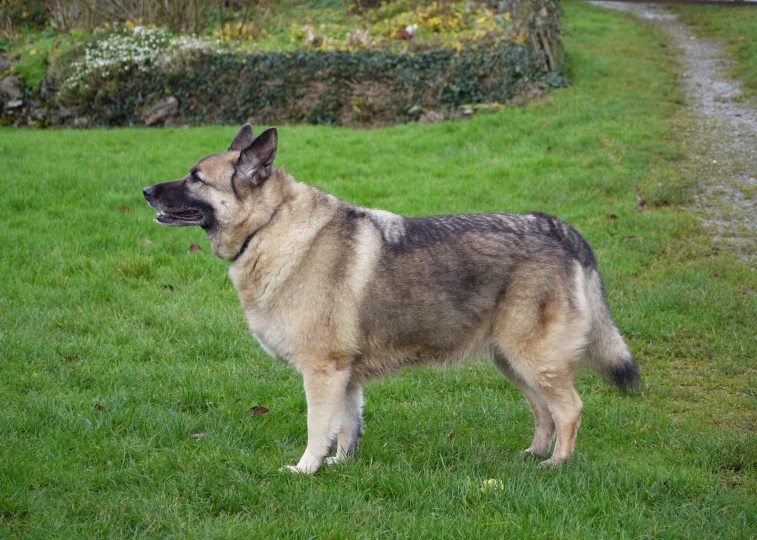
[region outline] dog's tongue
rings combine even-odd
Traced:
[[[161,211],[160,214],[161,215],[169,217],[182,218],[193,218],[200,217],[201,213],[197,211],[179,212],[175,212]]]

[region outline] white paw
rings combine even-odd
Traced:
[[[539,456],[544,456],[548,454],[551,448],[552,447],[540,448],[535,448],[532,446],[518,453],[518,455],[522,457]]]
[[[324,459],[324,464],[328,466],[332,466],[338,464],[341,460],[337,457],[328,457]]]
[[[539,468],[559,468],[567,459],[563,459],[555,458],[553,455],[550,459],[543,461],[538,464]]]
[[[297,474],[308,474],[308,471],[301,469],[296,466],[292,466],[288,465],[284,466],[279,469],[282,472],[289,472]]]

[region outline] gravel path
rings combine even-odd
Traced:
[[[650,4],[631,4],[614,2],[592,1],[595,5],[630,13],[659,27],[668,33],[679,49],[682,68],[680,83],[685,95],[685,104],[691,122],[679,128],[686,158],[683,163],[681,173],[695,176],[699,187],[695,195],[693,207],[687,209],[699,215],[718,245],[732,249],[751,266],[757,266],[757,107],[743,98],[739,83],[728,76],[730,61],[716,43],[696,37],[691,28],[677,20],[676,16],[663,8]]]

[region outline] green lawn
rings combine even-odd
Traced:
[[[757,274],[711,244],[693,217],[669,205],[686,201],[687,180],[675,176],[679,151],[668,127],[681,99],[659,35],[647,27],[585,4],[566,3],[566,36],[574,84],[531,106],[434,126],[410,125],[368,132],[319,127],[282,127],[278,162],[295,175],[352,202],[408,214],[540,210],[557,214],[578,227],[595,247],[617,321],[638,359],[647,385],[641,396],[626,397],[587,372],[577,382],[585,405],[575,458],[560,470],[538,470],[537,461],[516,456],[531,441],[532,417],[526,402],[493,368],[480,361],[447,371],[415,369],[371,385],[366,392],[366,431],[359,459],[309,477],[279,472],[280,465],[295,463],[305,446],[305,400],[298,374],[266,356],[248,333],[223,261],[215,259],[201,230],[161,228],[141,196],[143,186],[183,176],[199,157],[225,149],[239,126],[187,129],[68,131],[0,130],[0,212],[4,230],[0,270],[0,537],[397,537],[731,537],[757,538]],[[268,415],[248,414],[256,404],[269,408]],[[203,250],[191,255],[187,249],[197,241]]]

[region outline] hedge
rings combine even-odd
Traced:
[[[93,99],[81,104],[77,113],[87,117],[92,125],[126,125],[140,123],[141,114],[146,108],[170,95],[179,99],[178,115],[181,122],[193,124],[235,124],[247,120],[262,124],[303,123],[355,126],[375,126],[415,120],[426,110],[449,111],[467,105],[488,102],[506,103],[529,88],[564,85],[565,79],[558,71],[545,71],[530,45],[502,43],[491,46],[480,44],[468,47],[459,53],[450,49],[434,50],[416,54],[394,54],[383,51],[339,52],[331,51],[249,54],[240,53],[205,56],[179,73],[133,72],[100,87]]]
[[[449,117],[460,113],[461,109],[485,103],[507,104],[531,94],[567,84],[567,78],[560,68],[564,54],[559,36],[560,7],[557,0],[530,0],[521,7],[524,14],[510,36],[491,36],[488,40],[469,44],[460,50],[443,48],[414,53],[398,53],[385,50],[335,51],[317,50],[253,53],[224,51],[195,45],[179,62],[144,60],[144,64],[92,70],[86,83],[66,87],[66,70],[62,69],[55,83],[60,89],[55,100],[62,109],[52,122],[81,126],[121,126],[142,124],[153,105],[170,99],[170,114],[162,119],[179,124],[238,124],[245,121],[267,125],[304,123],[367,127],[375,127],[417,120],[426,112],[435,111]],[[72,57],[68,63],[73,66],[78,59]],[[84,57],[83,49],[78,52],[80,59]]]

